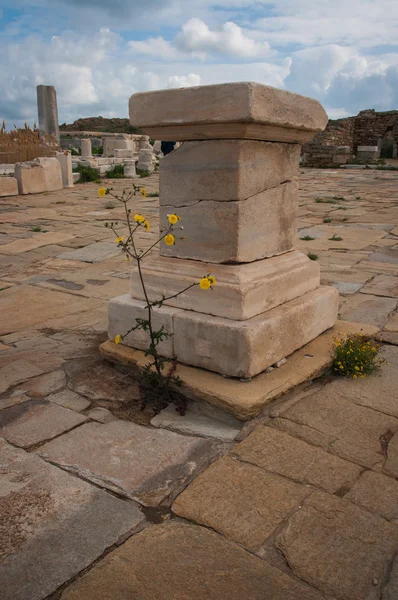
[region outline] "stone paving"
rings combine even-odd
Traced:
[[[386,361],[381,374],[362,381],[347,381],[324,377],[286,395],[245,425],[215,407],[191,405],[180,424],[170,408],[150,422],[152,415],[131,409],[131,401],[139,403],[139,390],[131,374],[106,362],[98,353],[99,344],[106,339],[108,299],[129,291],[129,266],[118,253],[112,236],[103,226],[106,221],[123,218],[116,201],[97,197],[97,185],[87,184],[51,193],[5,198],[0,204],[0,542],[2,597],[6,600],[219,600],[224,598],[254,600],[397,600],[398,594],[398,174],[391,171],[303,170],[301,178],[299,233],[298,248],[318,255],[324,283],[336,286],[341,294],[340,318],[378,326]],[[136,198],[134,207],[150,219],[151,231],[140,236],[139,245],[148,248],[155,239],[158,222],[158,197]],[[156,174],[144,180],[148,192],[158,192],[158,178]],[[120,190],[125,180],[111,183]]]

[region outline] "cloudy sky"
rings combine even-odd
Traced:
[[[331,118],[352,115],[365,108],[381,110],[398,109],[398,0],[0,0],[0,116],[9,124],[33,123],[37,115],[35,86],[39,84],[56,85],[60,124],[86,116],[127,117],[128,96],[137,91],[236,81],[255,81],[317,98],[323,103]]]

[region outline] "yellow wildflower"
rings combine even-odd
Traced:
[[[173,234],[167,234],[164,238],[164,240],[167,246],[169,246],[174,245],[175,241],[175,238]]]
[[[119,243],[123,241],[124,239],[124,238],[122,235],[120,238],[119,236],[116,240],[116,243]]]
[[[126,257],[126,261],[129,262],[130,261],[130,257],[128,254]]]
[[[168,222],[173,225],[175,225],[180,219],[181,218],[177,215],[175,214],[171,214],[169,215],[168,216]]]
[[[122,335],[118,334],[116,335],[114,340],[115,344],[119,344],[121,341],[121,336]]]
[[[357,366],[355,366],[355,370],[359,371],[361,369]]]
[[[150,225],[148,221],[146,220],[145,220],[143,225],[144,225],[145,230],[148,231],[149,231],[150,227]]]
[[[141,192],[140,190],[141,195],[143,198],[147,197],[147,193],[145,189],[146,188],[141,188]]]
[[[107,192],[106,188],[103,187],[99,188],[98,193],[98,194],[100,197],[104,197],[105,196]]]
[[[145,222],[145,217],[143,215],[139,214],[135,214],[133,218],[135,222],[136,222],[140,224],[144,222]]]
[[[355,379],[358,377],[355,373],[353,376],[354,380]]]
[[[214,276],[210,275],[209,274],[208,278],[210,282],[210,285],[213,286],[216,284],[216,280]]]
[[[205,277],[201,279],[199,283],[201,289],[206,290],[208,290],[211,286],[211,285],[210,281],[208,277]]]

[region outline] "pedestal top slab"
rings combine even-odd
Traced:
[[[327,115],[319,102],[313,99],[268,86],[256,83],[244,82],[137,93],[131,96],[129,103],[130,121],[157,140],[185,140],[230,138],[243,139],[254,139],[295,143],[303,143],[313,138],[316,133],[324,129],[328,121]]]

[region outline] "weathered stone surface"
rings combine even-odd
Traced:
[[[264,372],[249,382],[226,378],[216,373],[196,368],[178,364],[176,374],[180,377],[183,393],[195,401],[203,401],[220,408],[231,413],[238,419],[244,421],[256,415],[268,404],[304,381],[311,380],[325,372],[330,366],[332,362],[332,355],[331,351],[335,337],[346,333],[357,334],[362,333],[372,337],[377,333],[378,329],[372,326],[362,326],[358,324],[341,321],[337,321],[334,327],[292,354],[285,365],[279,369],[275,369],[269,373]],[[108,359],[122,364],[129,367],[141,368],[148,362],[143,352],[108,341],[100,346],[100,353]],[[290,424],[295,427],[295,423],[283,419],[286,424]],[[307,428],[309,432],[318,433],[313,429]]]
[[[31,161],[29,162],[16,163],[14,174],[18,184],[18,190],[19,194],[31,194],[46,192],[46,184],[44,168],[41,164],[36,161]]]
[[[396,312],[395,314],[391,316],[391,317],[386,324],[384,328],[385,331],[390,332],[398,333],[398,315]]]
[[[116,247],[114,243],[107,242],[97,242],[75,250],[66,252],[61,254],[57,258],[66,260],[83,261],[81,262],[95,263],[100,262],[106,259],[111,258],[120,254],[120,250]]]
[[[394,562],[392,570],[390,574],[389,582],[386,586],[383,591],[382,600],[396,600],[398,597],[398,556]]]
[[[57,404],[64,407],[78,412],[82,411],[86,409],[91,405],[91,401],[77,394],[71,390],[67,389],[47,396],[46,400]]]
[[[377,275],[373,280],[362,289],[362,293],[375,295],[382,296],[388,296],[398,298],[398,277],[391,276],[387,275]]]
[[[211,418],[208,416],[193,411],[188,408],[185,412],[184,416],[181,416],[174,406],[170,405],[151,419],[151,424],[156,427],[167,429],[185,434],[203,436],[201,437],[215,438],[224,441],[229,442],[233,441],[240,431],[242,426],[238,421],[233,425]]]
[[[0,435],[13,444],[20,447],[26,448],[55,437],[79,425],[87,420],[87,417],[61,407],[43,400],[36,399],[4,409],[0,413]]]
[[[342,457],[369,468],[373,468],[382,464],[384,460],[380,438],[389,431],[395,432],[398,428],[398,419],[356,404],[329,388],[327,395],[321,388],[299,399],[297,403],[282,413],[282,417],[293,422],[295,426],[291,428],[291,432],[303,439],[307,439],[307,429],[315,430],[322,434],[329,445],[330,451]]]
[[[170,431],[149,429],[126,421],[117,420],[104,425],[97,423],[87,423],[83,427],[44,445],[38,451],[41,456],[87,479],[127,497],[139,500],[143,505],[154,506],[173,496],[186,484],[196,471],[201,469],[216,452],[216,447],[206,440],[179,435]],[[104,456],[112,457],[112,460],[104,460]]]
[[[101,407],[96,407],[87,412],[87,416],[91,419],[101,423],[108,423],[116,419],[116,418],[108,409]]]
[[[108,303],[108,334],[110,339],[114,340],[117,334],[122,335],[126,334],[135,324],[137,319],[146,319],[148,315],[145,301],[133,299],[129,293],[124,295],[114,298]],[[155,330],[160,330],[161,326],[171,335],[159,343],[158,350],[162,356],[170,357],[174,357],[174,316],[182,310],[176,308],[165,306],[153,308],[153,322]],[[150,344],[150,340],[149,333],[139,329],[132,331],[122,340],[122,344],[131,346],[138,349],[147,350]]]
[[[247,378],[255,375],[289,355],[335,324],[337,316],[338,300],[338,292],[332,287],[320,287],[315,290],[271,310],[245,321],[235,321],[188,311],[179,312],[174,317],[174,344],[175,352],[180,361],[230,376]]]
[[[27,401],[31,399],[25,394],[25,390],[15,390],[10,396],[0,399],[0,410],[1,410]]]
[[[346,494],[345,499],[379,514],[386,519],[398,521],[398,481],[376,472],[366,471],[350,491]]]
[[[6,177],[2,176],[4,177],[0,177],[0,197],[13,196],[18,195],[18,183],[15,177],[10,177],[6,176]]]
[[[161,600],[182,598],[200,600],[284,600],[325,600],[323,595],[245,551],[237,545],[206,529],[181,523],[168,523],[151,527],[131,538],[63,592],[61,600],[125,600],[129,598],[136,600]]]
[[[34,159],[44,168],[44,177],[46,189],[45,191],[49,192],[59,190],[63,188],[63,179],[61,166],[57,158],[53,157],[41,157]]]
[[[297,227],[297,210],[298,182],[288,182],[242,201],[220,202],[211,200],[201,201],[192,206],[180,207],[178,211],[184,230],[184,235],[189,239],[177,240],[171,247],[161,242],[160,249],[161,255],[219,263],[238,262],[248,262],[283,253],[293,248]],[[167,227],[167,215],[175,211],[175,207],[163,205],[160,209],[160,222],[162,227]]]
[[[394,433],[396,434],[390,440],[388,444],[387,451],[387,459],[384,468],[386,472],[395,477],[398,477],[398,433]]]
[[[25,387],[31,397],[43,397],[56,392],[64,387],[66,383],[66,379],[64,371],[60,370],[44,374],[26,384]]]
[[[217,265],[188,260],[162,257],[156,257],[146,262],[142,267],[148,296],[151,300],[174,295],[211,271],[217,282],[216,286],[209,292],[194,287],[183,294],[166,301],[167,305],[173,306],[207,314],[239,320],[248,319],[300,296],[319,287],[319,265],[298,251],[291,251],[279,256],[239,265]],[[141,282],[136,269],[134,269],[131,278],[131,296],[144,300]]]
[[[388,319],[390,314],[397,307],[397,299],[381,297],[364,294],[358,294],[346,301],[339,311],[339,315],[344,319],[355,322],[372,324],[382,328]]]
[[[177,497],[172,506],[173,512],[182,517],[212,528],[252,551],[258,550],[275,529],[302,501],[311,492],[308,488],[301,486],[276,475],[267,473],[255,466],[242,463],[229,457],[225,457],[216,462],[200,475]]]
[[[160,165],[160,204],[175,207],[186,207],[202,200],[225,201],[235,201],[244,200],[283,183],[297,176],[300,157],[300,145],[271,143],[252,140],[210,140],[206,141],[186,142],[177,150],[163,158]]]
[[[291,517],[284,531],[277,537],[276,544],[297,576],[324,592],[342,600],[363,600],[376,595],[390,558],[398,544],[398,528],[388,523],[383,519],[359,508],[347,501],[317,491],[304,504],[303,508]]]
[[[370,228],[352,227],[349,230],[343,226],[321,224],[307,229],[300,230],[300,238],[308,235],[316,239],[308,241],[304,240],[297,240],[296,246],[301,249],[307,248],[314,252],[330,249],[338,249],[361,250],[377,241],[385,235],[385,232]],[[341,240],[334,240],[332,236],[341,237]],[[325,212],[324,207],[321,212]]]
[[[300,143],[311,140],[315,133],[323,130],[327,123],[327,116],[321,105],[315,100],[285,91],[256,83],[231,83],[223,84],[134,94],[130,97],[129,106],[130,122],[141,128],[154,139],[167,140],[221,139],[226,138],[243,139],[243,138]]]
[[[132,503],[124,502],[45,462],[36,456],[14,448],[0,439],[2,470],[0,489],[1,514],[4,527],[0,534],[0,551],[3,561],[0,567],[3,600],[42,600],[75,575],[89,565],[108,548],[136,530],[144,521],[143,513]]]
[[[258,466],[267,470],[300,482],[310,484],[323,489],[328,492],[333,493],[350,488],[358,478],[361,472],[361,468],[353,464],[290,436],[286,433],[264,426],[258,428],[242,442],[234,448],[234,454],[240,459]]]
[[[73,187],[72,159],[70,151],[65,151],[57,153],[56,158],[61,166],[63,187],[68,188]]]
[[[11,255],[23,253],[45,246],[58,244],[73,239],[73,235],[69,233],[59,232],[49,232],[45,233],[37,234],[29,238],[16,240],[13,242],[0,246],[0,253],[3,254]]]

